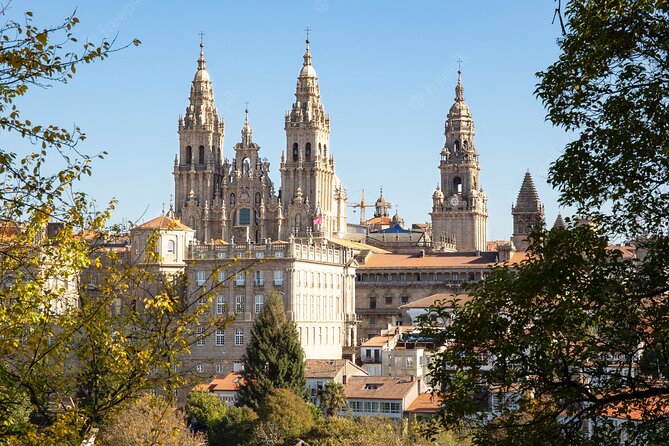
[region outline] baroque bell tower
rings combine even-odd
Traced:
[[[174,167],[175,189],[175,214],[187,225],[196,231],[197,238],[202,241],[221,236],[220,216],[216,215],[217,209],[215,201],[220,201],[215,195],[223,175],[223,155],[224,125],[215,108],[213,90],[211,80],[206,68],[206,61],[204,57],[204,46],[201,41],[197,70],[191,85],[189,101],[185,115],[179,117],[178,125],[179,141],[179,152],[175,159]]]
[[[307,34],[306,49],[303,59],[303,66],[298,76],[294,103],[290,111],[285,116],[286,150],[282,154],[280,166],[281,176],[281,199],[285,209],[285,221],[281,236],[285,238],[292,234],[297,236],[311,234],[324,237],[343,236],[346,230],[346,192],[340,180],[335,173],[335,161],[329,150],[330,119],[321,102],[318,78],[312,63],[309,38]]]
[[[458,69],[458,78],[455,90],[455,101],[449,111],[445,125],[445,144],[441,154],[441,159],[439,167],[441,179],[433,195],[432,222],[433,245],[436,250],[443,249],[446,242],[455,243],[455,249],[460,252],[485,251],[487,239],[487,198],[479,182],[480,167],[474,141],[475,132],[473,119],[469,108],[465,102],[460,69]]]

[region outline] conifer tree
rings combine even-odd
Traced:
[[[277,293],[271,293],[257,318],[251,333],[251,340],[243,358],[244,372],[243,370],[244,383],[239,390],[240,403],[247,406],[257,409],[271,391],[276,388],[288,389],[298,395],[305,395],[306,378],[305,374],[304,353],[300,343],[295,323],[287,318],[281,298]]]

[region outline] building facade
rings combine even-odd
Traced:
[[[195,230],[197,239],[201,242],[216,240],[259,243],[264,239],[287,240],[290,235],[301,236],[343,237],[346,230],[347,195],[345,187],[335,172],[335,161],[329,146],[330,130],[330,119],[321,102],[319,84],[307,38],[303,64],[298,76],[294,103],[284,119],[286,146],[282,152],[280,165],[281,181],[280,191],[276,190],[269,176],[270,163],[260,156],[260,145],[253,143],[247,108],[245,124],[241,133],[241,141],[234,146],[234,153],[230,161],[224,157],[224,120],[217,114],[212,84],[201,44],[197,70],[191,85],[189,103],[184,116],[180,116],[178,121],[179,151],[174,162],[175,196],[175,216]]]
[[[288,318],[295,322],[306,359],[341,359],[346,348],[357,344],[354,292],[355,282],[355,263],[352,251],[322,239],[317,243],[312,240],[302,240],[291,237],[289,242],[195,244],[190,247],[186,271],[190,280],[186,294],[195,303],[210,306],[211,315],[228,316],[231,320],[224,328],[203,335],[193,347],[187,360],[189,367],[203,376],[219,375],[240,370],[243,355],[250,340],[252,327],[268,295],[274,293],[280,294]],[[204,298],[211,293],[215,294],[210,299]]]

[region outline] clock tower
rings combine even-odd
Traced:
[[[434,250],[444,250],[447,243],[454,244],[457,251],[462,252],[485,251],[487,238],[487,198],[479,182],[480,167],[474,141],[475,130],[471,113],[464,100],[464,90],[461,80],[461,71],[458,69],[458,78],[455,90],[455,101],[449,111],[445,125],[445,144],[441,154],[441,159],[439,167],[441,179],[433,195],[432,222],[432,237]]]

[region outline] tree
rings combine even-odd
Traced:
[[[175,446],[205,446],[205,441],[201,434],[192,434],[184,419],[184,414],[163,398],[146,395],[138,400],[134,401],[115,414],[101,429],[95,443],[104,446],[148,446],[152,445]]]
[[[102,425],[126,401],[135,399],[151,389],[163,390],[168,395],[187,382],[184,373],[177,372],[180,358],[197,339],[196,324],[204,325],[208,333],[226,321],[205,315],[183,291],[183,276],[167,277],[133,263],[129,251],[116,244],[122,228],[107,227],[114,203],[99,211],[90,197],[76,189],[80,179],[91,174],[91,163],[104,157],[104,152],[92,156],[81,153],[77,144],[86,137],[77,127],[70,131],[53,124],[34,122],[24,117],[13,101],[33,87],[46,87],[70,80],[79,65],[103,59],[119,49],[110,41],[78,43],[73,33],[79,19],[72,15],[54,27],[40,28],[33,25],[32,12],[27,12],[19,19],[9,19],[0,29],[0,127],[4,137],[0,154],[0,359],[0,442],[14,444],[78,444],[92,427]],[[155,237],[150,237],[146,246],[148,259],[156,262]],[[85,278],[89,276],[99,277],[95,286]],[[216,286],[202,297],[211,300]],[[6,3],[0,10],[5,15],[11,13]]]
[[[210,432],[209,442],[213,446],[236,446],[240,445],[251,444],[253,439],[253,433],[259,416],[253,410],[245,406],[240,407],[232,407],[228,408],[224,417]]]
[[[346,396],[344,387],[341,383],[337,383],[333,381],[327,381],[324,385],[321,395],[320,403],[320,407],[323,412],[323,414],[329,417],[338,415],[343,410],[347,407],[348,403]]]
[[[314,416],[304,399],[287,389],[276,388],[269,393],[260,406],[258,413],[260,420],[254,431],[254,436],[261,444],[274,445],[281,445],[287,441],[297,439],[309,432],[315,425]]]
[[[558,61],[541,74],[537,94],[548,108],[548,120],[577,135],[550,169],[549,181],[560,190],[561,204],[575,205],[591,224],[570,223],[566,229],[536,230],[530,238],[527,258],[519,264],[495,267],[490,279],[472,287],[473,299],[461,308],[432,308],[433,315],[447,317],[452,309],[451,324],[444,330],[433,330],[446,349],[437,355],[432,367],[433,384],[445,402],[439,420],[449,428],[469,424],[474,428],[475,444],[620,444],[622,437],[631,444],[663,444],[669,440],[667,417],[669,385],[655,376],[663,369],[669,345],[669,298],[669,239],[667,235],[667,148],[669,117],[666,102],[669,73],[669,6],[666,2],[619,0],[604,2],[572,0],[564,8],[565,33],[559,43],[562,53]],[[632,250],[611,245],[625,239],[636,245]],[[645,351],[651,373],[637,367]],[[481,409],[491,401],[496,403],[490,412]]]
[[[277,294],[269,294],[267,299],[254,324],[251,334],[251,341],[248,345],[243,359],[244,369],[242,373],[245,382],[239,389],[239,398],[240,404],[256,409],[261,405],[267,395],[275,388],[287,389],[298,395],[305,395],[306,378],[305,374],[304,353],[302,349],[294,322],[287,319],[282,302]]]
[[[222,420],[226,413],[226,406],[218,396],[206,390],[194,390],[189,393],[187,397],[186,412],[193,421],[209,429],[214,426]]]

